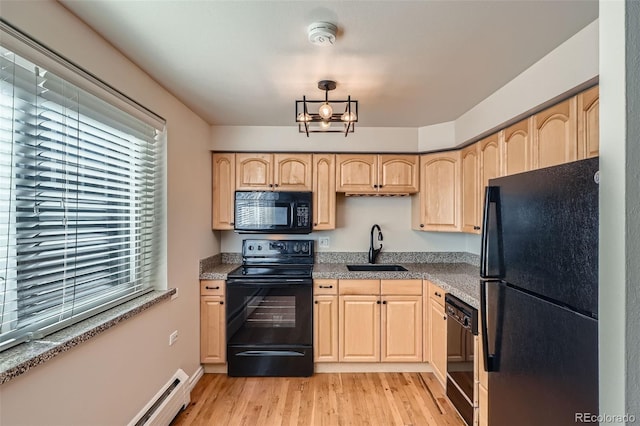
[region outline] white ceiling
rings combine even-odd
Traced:
[[[205,120],[214,125],[295,125],[294,101],[303,97],[320,100],[325,94],[317,88],[317,81],[325,79],[337,80],[338,86],[328,98],[345,98],[348,94],[359,101],[359,126],[384,127],[418,127],[454,120],[598,17],[598,0],[523,1],[454,0],[432,1],[284,1],[145,0],[60,0],[62,4],[93,28]],[[335,46],[319,47],[307,42],[307,26],[315,21],[327,21],[338,25],[339,32]]]

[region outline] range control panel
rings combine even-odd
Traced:
[[[277,258],[280,259],[305,257],[313,259],[313,252],[314,240],[276,240],[254,239],[243,240],[242,254],[244,258],[261,257]]]

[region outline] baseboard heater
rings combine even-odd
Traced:
[[[188,389],[188,375],[180,368],[174,375],[158,392],[135,417],[127,426],[167,426],[182,409],[188,405],[190,401],[190,397]]]

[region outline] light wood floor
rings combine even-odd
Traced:
[[[248,425],[252,426],[277,425],[416,425],[464,425],[454,408],[449,403],[440,384],[432,373],[320,373],[308,378],[233,378],[223,374],[205,374],[191,393],[191,404],[173,420],[172,425]]]

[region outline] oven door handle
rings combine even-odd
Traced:
[[[249,350],[247,351],[240,352],[234,355],[237,356],[248,357],[259,356],[270,356],[303,357],[305,356],[304,352],[281,350]]]
[[[272,281],[258,281],[242,279],[234,280],[236,279],[228,279],[226,283],[228,287],[253,288],[251,289],[264,288],[272,288],[295,287],[304,287],[313,285],[313,281],[308,279],[293,279],[281,280],[275,279]]]

